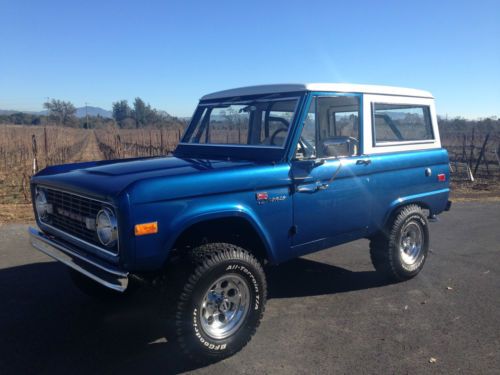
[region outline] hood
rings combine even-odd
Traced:
[[[156,157],[135,159],[68,164],[48,167],[32,177],[32,183],[41,184],[74,192],[101,199],[109,199],[115,197],[129,186],[137,181],[161,177],[169,177],[200,173],[208,173],[219,170],[251,165],[256,163],[245,161],[235,161],[204,159],[194,159],[174,157]]]

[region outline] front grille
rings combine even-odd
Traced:
[[[104,248],[98,239],[95,228],[95,219],[97,214],[105,205],[101,202],[70,193],[48,188],[44,188],[48,203],[52,205],[52,211],[45,222],[53,227],[98,247]],[[105,250],[114,253],[118,252],[116,246],[112,248],[106,248]]]

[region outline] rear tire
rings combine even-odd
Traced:
[[[398,281],[407,280],[416,276],[422,269],[428,254],[429,246],[429,238],[428,221],[421,207],[417,205],[408,205],[398,211],[389,225],[386,231],[381,231],[371,239],[370,246],[370,254],[373,265],[377,271],[393,280]]]
[[[176,315],[176,331],[178,342],[184,353],[196,361],[207,362],[223,359],[241,350],[250,340],[256,331],[263,314],[267,295],[267,288],[265,276],[261,265],[255,257],[247,251],[235,245],[224,243],[213,243],[200,246],[193,250],[195,264],[183,288],[178,301]]]

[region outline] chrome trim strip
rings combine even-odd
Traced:
[[[35,210],[39,224],[39,225],[44,226],[69,237],[84,244],[113,257],[118,257],[120,250],[120,231],[119,224],[117,227],[117,235],[116,252],[112,252],[101,247],[86,241],[69,233],[54,227],[46,223],[39,218],[38,212]],[[41,184],[36,184],[35,187],[40,187],[44,189],[53,190],[72,195],[104,204],[113,208],[113,212],[117,218],[115,205],[109,202],[103,201],[65,190]]]
[[[381,147],[400,146],[410,145],[421,144],[435,144],[437,140],[433,139],[428,139],[430,140],[420,140],[400,141],[389,141],[377,142],[374,147]]]
[[[107,267],[93,261],[75,252],[52,240],[34,228],[30,227],[29,229],[30,241],[34,248],[60,262],[83,274],[106,287],[123,293],[127,288],[128,284],[128,273]],[[82,261],[105,272],[115,279],[116,284],[103,279],[75,262],[72,258],[77,258]]]

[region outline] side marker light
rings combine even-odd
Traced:
[[[148,223],[144,223],[135,225],[134,231],[136,236],[140,236],[145,235],[158,233],[158,222],[150,222]]]

